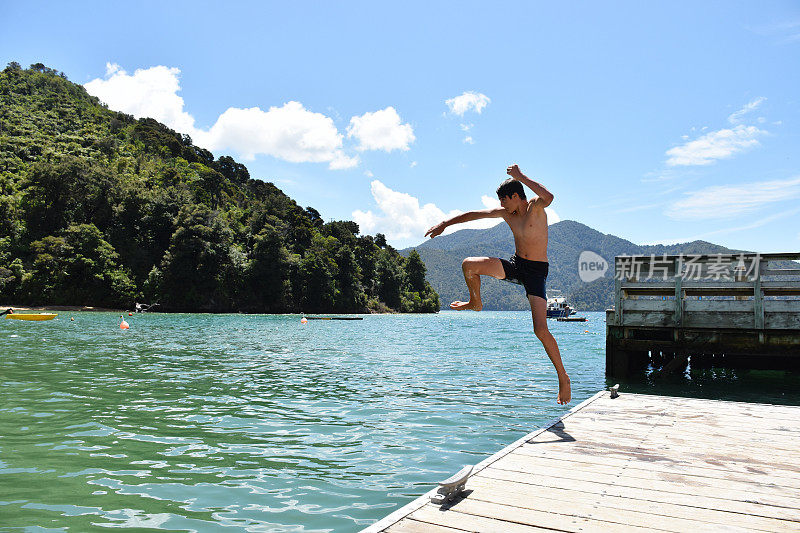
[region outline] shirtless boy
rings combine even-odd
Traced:
[[[469,302],[455,301],[450,304],[451,309],[480,311],[482,307],[480,292],[480,276],[485,275],[520,283],[525,287],[532,312],[534,332],[543,345],[557,373],[559,383],[558,404],[567,404],[571,399],[571,389],[570,380],[564,368],[557,343],[547,327],[545,283],[548,272],[547,252],[548,232],[547,216],[544,209],[553,201],[553,195],[543,186],[524,175],[516,164],[507,168],[507,174],[512,177],[498,186],[497,193],[501,204],[500,208],[471,211],[448,219],[430,228],[425,235],[432,238],[441,234],[448,226],[484,218],[502,218],[510,227],[514,237],[516,254],[508,260],[491,257],[467,257],[462,263],[462,269],[469,292]],[[523,183],[538,196],[533,200],[527,200]]]

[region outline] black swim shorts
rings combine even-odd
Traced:
[[[521,284],[525,287],[527,295],[537,296],[546,299],[545,284],[549,269],[549,262],[527,260],[515,254],[508,260],[500,259],[505,273],[505,281]]]

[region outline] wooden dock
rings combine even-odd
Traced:
[[[434,489],[366,529],[364,533],[463,532],[527,533],[537,531],[676,531],[800,531],[800,407],[628,394],[611,399],[608,392],[600,392],[572,409],[566,416],[517,441],[475,466],[462,497],[443,507],[429,502]]]
[[[697,368],[716,366],[755,369],[800,369],[800,266],[798,253],[781,254],[745,254],[618,256],[615,261],[615,304],[606,313],[606,375],[622,378],[651,371],[663,374],[685,371],[688,365]]]

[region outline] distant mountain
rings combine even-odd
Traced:
[[[577,310],[592,311],[604,310],[613,303],[613,261],[615,256],[641,254],[694,254],[739,253],[741,250],[733,250],[705,241],[696,241],[668,246],[662,245],[647,246],[636,244],[616,236],[602,233],[576,221],[565,220],[549,226],[548,258],[550,265],[547,287],[549,296],[559,290]],[[492,256],[506,258],[514,254],[513,236],[507,224],[501,223],[492,228],[480,230],[467,229],[429,240],[419,246],[400,251],[405,256],[413,249],[417,250],[427,267],[427,278],[438,293],[444,309],[454,300],[467,298],[467,292],[461,271],[461,261],[468,256]],[[530,308],[523,289],[517,285],[483,277],[482,298],[486,310],[526,310]],[[580,253],[584,250],[592,251],[606,259],[610,266],[604,278],[586,284],[579,279],[577,266]]]

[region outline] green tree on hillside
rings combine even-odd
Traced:
[[[412,250],[406,260],[404,266],[404,280],[406,289],[401,300],[401,309],[406,312],[433,312],[439,308],[439,299],[436,293],[425,279],[426,267],[420,256],[416,250]]]
[[[377,293],[380,299],[386,303],[389,307],[395,308],[399,308],[401,303],[401,291],[403,279],[403,274],[401,266],[395,261],[393,261],[390,251],[384,249],[378,254],[378,258],[376,264],[376,271]]]
[[[270,312],[278,312],[288,309],[291,290],[290,284],[291,262],[290,254],[281,239],[279,232],[274,227],[266,225],[254,239],[250,261],[245,276],[245,288],[244,301],[247,309],[264,309]]]
[[[333,308],[335,300],[335,288],[334,277],[331,271],[331,261],[324,249],[315,248],[308,250],[299,264],[299,286],[295,287],[300,297],[300,306],[302,311],[308,313],[324,312]]]
[[[159,302],[164,311],[343,312],[426,310],[432,294],[420,279],[419,265],[410,267],[382,235],[362,235],[353,221],[326,222],[314,207],[301,207],[272,183],[252,178],[246,167],[226,155],[216,159],[210,151],[194,145],[191,138],[150,118],[139,119],[107,109],[81,86],[69,82],[63,74],[38,62],[25,70],[12,61],[0,74],[0,296],[4,301],[31,304],[83,304],[97,306],[129,307],[139,298]]]
[[[365,307],[366,297],[360,282],[361,274],[359,266],[354,253],[348,245],[343,245],[338,248],[335,258],[338,268],[338,272],[336,277],[337,295],[335,307],[337,311],[346,312],[357,312]]]
[[[158,293],[176,309],[185,311],[223,309],[228,307],[229,293],[224,281],[232,260],[229,252],[231,243],[230,232],[218,215],[203,204],[182,208],[169,247],[159,268],[160,279],[155,280]]]
[[[22,210],[25,215],[26,227],[31,238],[36,239],[57,231],[71,224],[91,223],[103,228],[108,227],[112,212],[110,201],[112,181],[106,170],[99,166],[88,163],[84,159],[68,156],[56,163],[40,162],[32,166],[22,197]]]
[[[102,299],[118,307],[123,307],[137,296],[135,286],[125,271],[117,263],[118,255],[110,244],[102,238],[101,232],[92,224],[71,225],[62,231],[59,236],[47,236],[30,244],[35,256],[31,271],[26,274],[22,281],[22,292],[26,297],[27,302],[34,302],[37,295],[45,295],[53,304],[68,305],[91,305],[95,302]]]

